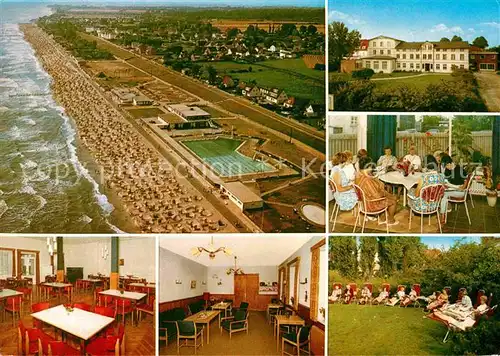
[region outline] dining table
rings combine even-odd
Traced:
[[[66,283],[56,282],[53,282],[49,283],[44,283],[41,285],[49,287],[58,291],[58,298],[60,302],[60,300],[62,295],[62,291],[67,287],[72,287],[72,284]],[[69,298],[70,302],[72,299],[72,295],[70,295]]]
[[[269,303],[266,310],[266,316],[269,321],[270,319],[270,310],[275,309],[279,309],[283,307],[283,305],[278,303]]]
[[[123,291],[111,289],[109,290],[99,292],[100,295],[111,296],[115,298],[130,300],[132,302],[134,310],[138,301],[139,301],[147,296],[147,294],[138,292]],[[132,324],[134,324],[134,313],[132,313]]]
[[[231,303],[227,302],[220,302],[211,306],[212,309],[215,310],[220,310],[222,316],[222,311],[225,318],[226,316],[227,318],[227,312],[230,308],[231,307]]]
[[[277,340],[277,350],[279,350],[280,340],[280,326],[282,325],[295,326],[304,326],[306,321],[299,316],[297,315],[276,315],[275,317],[275,321],[274,334]]]
[[[183,320],[188,321],[192,321],[196,324],[201,324],[205,327],[206,331],[207,339],[207,345],[209,344],[210,336],[210,323],[214,320],[219,316],[220,312],[219,310],[213,310],[211,311],[201,311],[188,317]],[[220,318],[219,320],[219,328],[220,326]]]
[[[418,183],[419,179],[424,174],[420,172],[413,172],[406,176],[402,172],[398,171],[392,171],[388,172],[382,171],[375,175],[381,181],[388,184],[403,186],[403,206],[407,206],[407,192]]]
[[[2,289],[4,290],[0,291],[0,302],[1,302],[6,299],[11,297],[22,296],[23,294],[24,293],[15,290],[9,289]],[[2,321],[4,321],[3,318],[4,318],[3,307],[3,303],[0,303],[0,311],[2,315]]]
[[[61,331],[63,340],[66,333],[74,336],[80,340],[80,351],[82,355],[85,355],[86,346],[89,340],[112,323],[114,322],[114,318],[112,318],[76,308],[68,311],[65,306],[61,304],[55,307],[31,314],[32,317]]]

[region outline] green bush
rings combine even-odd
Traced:
[[[451,338],[453,343],[452,348],[452,353],[458,355],[474,354],[477,355],[485,355],[500,354],[500,322],[497,317],[496,320],[486,320],[484,319],[480,320],[477,326],[465,332],[453,334]]]
[[[364,68],[364,69],[357,70],[352,72],[352,78],[357,79],[370,79],[375,73],[373,69],[368,68]]]

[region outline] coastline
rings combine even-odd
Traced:
[[[128,232],[162,233],[195,232],[201,233],[231,231],[234,227],[201,196],[194,187],[183,185],[173,167],[165,167],[157,152],[146,146],[123,116],[112,107],[96,84],[83,72],[74,58],[68,54],[42,30],[34,25],[19,25],[25,39],[33,49],[38,60],[48,74],[52,77],[51,90],[54,99],[64,110],[65,115],[69,118],[76,133],[74,141],[79,159],[98,186],[100,194],[104,194],[114,208],[110,215],[109,223]],[[150,168],[146,178],[142,175],[144,168]],[[110,138],[111,144],[105,141]]]

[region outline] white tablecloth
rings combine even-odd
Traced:
[[[125,299],[133,300],[137,301],[147,296],[147,294],[142,293],[125,291],[121,294],[119,290],[108,290],[101,292],[98,294],[107,295],[108,295]]]
[[[384,173],[377,176],[383,182],[391,184],[402,185],[408,190],[415,186],[422,175],[422,173],[418,172],[413,173],[415,174],[409,174],[406,178],[402,173],[398,171],[390,171],[392,172]]]
[[[23,294],[24,293],[9,289],[2,289],[4,290],[0,292],[0,300],[5,299],[11,297],[23,295]]]

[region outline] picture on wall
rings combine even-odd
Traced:
[[[259,294],[270,295],[277,295],[278,293],[278,283],[276,282],[263,282],[261,281],[259,285]]]
[[[196,287],[196,280],[192,280],[191,283],[191,289],[195,289]]]

